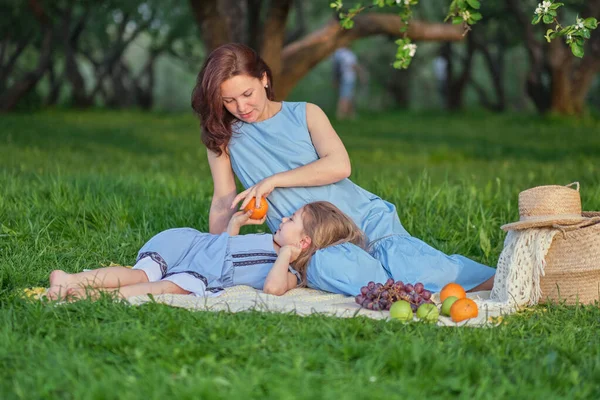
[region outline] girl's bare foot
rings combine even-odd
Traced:
[[[49,279],[50,283],[50,287],[47,293],[47,297],[53,300],[58,300],[67,296],[70,282],[69,277],[71,275],[61,270],[54,270],[50,275]]]

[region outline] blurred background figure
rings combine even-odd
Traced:
[[[334,85],[338,93],[338,97],[336,115],[337,119],[351,119],[355,117],[355,110],[354,101],[356,81],[358,77],[363,84],[366,80],[366,72],[358,62],[356,55],[349,48],[344,47],[337,49],[333,56],[333,73]]]
[[[447,74],[448,62],[446,57],[442,53],[433,59],[433,67],[435,76],[437,81],[437,85],[438,93],[440,94],[442,103],[444,103],[447,97]]]

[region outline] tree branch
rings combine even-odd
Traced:
[[[403,25],[398,15],[370,13],[358,15],[355,19],[354,29],[348,30],[341,28],[338,21],[333,19],[320,29],[295,42],[284,47],[282,53],[282,59],[281,82],[275,82],[276,97],[282,99],[286,97],[297,82],[303,77],[317,64],[333,53],[337,48],[345,46],[357,39],[374,35],[382,34],[397,37],[401,36],[400,29]],[[429,23],[415,20],[410,23],[407,36],[416,41],[459,41],[463,39],[463,29],[457,25]]]

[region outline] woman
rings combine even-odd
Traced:
[[[467,290],[490,289],[495,270],[458,255],[448,256],[409,235],[400,222],[394,205],[359,187],[347,179],[352,169],[346,149],[323,111],[312,103],[275,102],[271,70],[251,48],[238,44],[228,44],[215,49],[209,56],[200,72],[192,96],[192,107],[201,118],[202,134],[214,183],[214,191],[209,218],[210,233],[219,233],[225,230],[227,223],[241,200],[243,208],[253,197],[266,197],[270,205],[266,220],[271,231],[275,231],[282,218],[309,201],[329,201],[346,213],[366,234],[370,242],[369,253],[348,243],[319,250],[310,261],[307,276],[309,286],[333,292],[356,295],[361,287],[369,281],[383,282],[389,277],[407,282],[422,281],[428,290],[439,291],[447,282],[458,282]],[[236,175],[246,189],[237,195],[234,176]]]

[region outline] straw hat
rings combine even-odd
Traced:
[[[557,225],[575,225],[590,220],[590,217],[582,214],[582,209],[578,181],[565,186],[556,185],[540,186],[523,191],[519,195],[518,199],[520,220],[515,222],[504,225],[501,228],[506,231],[513,230],[521,230],[530,228],[551,227]],[[570,187],[576,184],[576,190]]]

